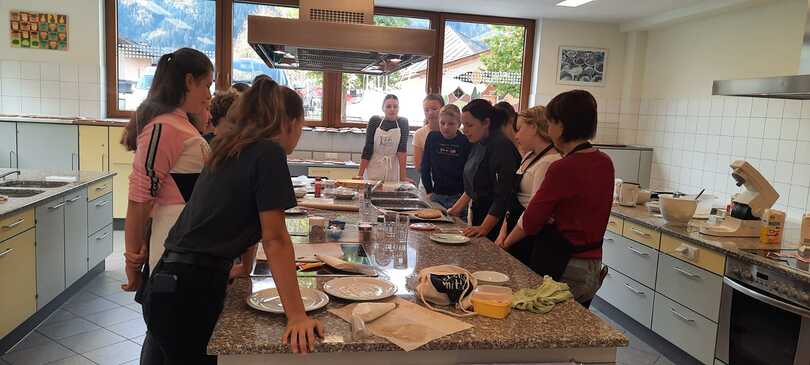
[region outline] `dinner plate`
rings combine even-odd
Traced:
[[[281,299],[276,288],[269,288],[252,294],[246,300],[248,305],[253,308],[262,311],[273,313],[284,313],[284,311]],[[300,288],[301,297],[306,311],[316,310],[325,307],[329,302],[329,297],[323,292],[319,290],[310,288]]]
[[[463,235],[458,234],[440,233],[435,233],[430,235],[430,239],[438,243],[452,245],[459,245],[464,244],[470,242],[470,238]]]
[[[306,209],[298,207],[295,207],[285,210],[285,214],[290,215],[301,215],[306,214],[309,212]]]
[[[436,225],[429,223],[411,223],[409,227],[414,230],[421,231],[432,231],[436,229]]]
[[[362,277],[346,277],[331,280],[323,285],[323,290],[330,295],[343,299],[355,301],[370,301],[383,299],[391,296],[395,294],[398,289],[391,283],[381,279]]]
[[[510,277],[505,274],[499,272],[493,271],[477,271],[472,273],[473,277],[480,281],[495,283],[501,283],[509,281]]]

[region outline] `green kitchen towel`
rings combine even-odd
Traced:
[[[567,284],[554,281],[550,276],[545,275],[541,285],[534,289],[528,288],[519,290],[514,294],[512,307],[521,310],[529,311],[533,313],[544,314],[550,312],[556,304],[566,301],[574,297],[573,296]]]

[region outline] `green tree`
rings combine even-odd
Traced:
[[[481,60],[484,65],[484,71],[503,72],[508,72],[520,75],[522,71],[524,44],[524,27],[496,25],[492,27],[494,35],[484,40],[490,49],[489,53],[482,56]],[[508,95],[515,97],[519,96],[520,92],[520,83],[506,82],[508,83],[495,83],[496,89],[496,93],[500,99]]]

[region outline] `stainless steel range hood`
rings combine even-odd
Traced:
[[[713,95],[742,96],[768,98],[797,99],[810,100],[810,0],[808,0],[808,9],[806,15],[805,31],[800,55],[800,66],[799,75],[777,76],[773,77],[750,79],[726,80],[718,80],[713,82]]]
[[[283,69],[293,69],[358,73],[377,75],[388,74],[433,56],[435,52],[436,31],[432,30],[373,26],[373,0],[300,0],[299,20],[260,16],[248,16],[248,42],[268,66]]]

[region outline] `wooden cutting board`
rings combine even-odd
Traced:
[[[336,185],[351,188],[361,188],[367,185],[375,185],[380,181],[371,180],[347,179],[336,179]]]
[[[356,201],[346,201],[324,198],[314,198],[306,197],[298,201],[298,206],[307,208],[327,210],[344,211],[360,211]]]

